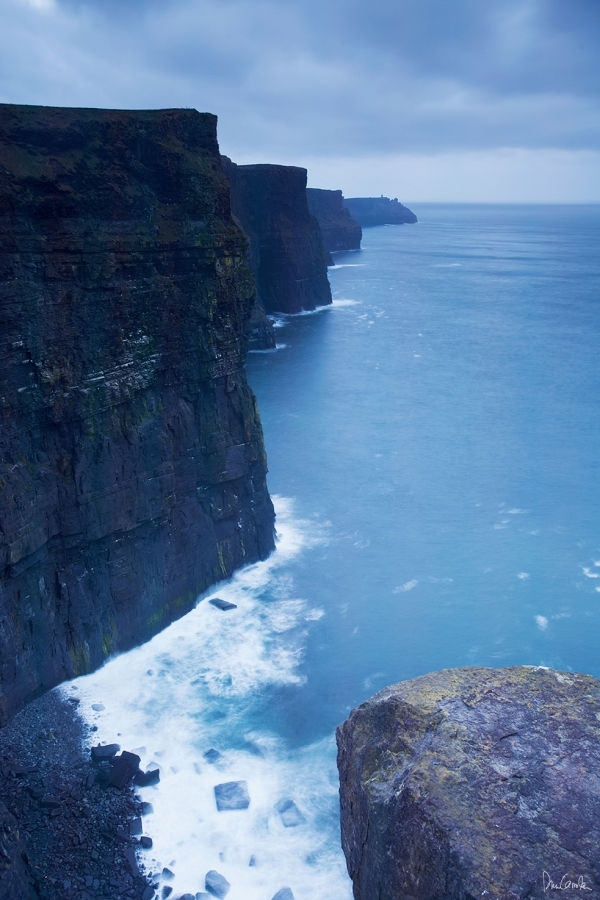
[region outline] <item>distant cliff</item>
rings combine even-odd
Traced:
[[[355,250],[359,249],[362,236],[362,230],[360,224],[353,218],[349,210],[343,204],[342,190],[327,190],[307,188],[307,198],[309,210],[318,220],[326,250],[330,252]]]
[[[250,241],[250,263],[257,279],[259,298],[267,313],[297,313],[331,303],[331,291],[327,276],[327,256],[318,222],[309,212],[306,196],[306,169],[276,165],[236,165],[223,156],[222,163],[231,185],[231,210]]]
[[[538,900],[572,888],[591,899],[600,898],[600,681],[592,677],[534,667],[489,668],[469,667],[440,671],[386,688],[356,709],[338,730],[342,843],[357,900],[466,900],[470,898]]]
[[[362,227],[368,227],[389,224],[417,223],[417,218],[411,210],[401,204],[396,198],[392,199],[382,196],[377,198],[344,198],[343,202],[345,206]]]
[[[0,600],[0,721],[4,720],[28,700],[66,678],[92,670],[112,653],[142,642],[191,608],[198,593],[244,564],[263,558],[273,549],[274,514],[265,483],[266,462],[256,402],[244,375],[247,324],[255,299],[254,280],[246,260],[247,241],[230,216],[228,183],[221,169],[214,116],[184,109],[143,112],[63,109],[1,105],[0,110]]]

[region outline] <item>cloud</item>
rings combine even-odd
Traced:
[[[496,0],[492,3],[469,0],[349,0],[342,6],[329,0],[89,0],[0,0],[3,27],[0,36],[0,99],[7,102],[124,107],[190,106],[218,114],[220,143],[233,158],[276,159],[416,155],[483,153],[506,149],[594,152],[600,148],[600,5],[594,0]]]

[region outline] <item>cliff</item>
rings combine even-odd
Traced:
[[[311,189],[307,188],[307,199],[309,210],[318,220],[326,250],[330,252],[355,250],[359,249],[362,236],[362,230],[360,225],[352,216],[349,210],[343,204],[342,190],[333,190]]]
[[[63,679],[92,670],[112,654],[146,640],[191,608],[198,593],[244,564],[265,557],[273,547],[273,508],[265,485],[266,463],[258,411],[244,374],[247,324],[255,298],[254,280],[245,259],[247,241],[230,216],[228,183],[221,169],[214,116],[190,110],[122,111],[63,109],[1,105],[0,110],[0,594],[0,720]]]
[[[381,196],[377,198],[344,198],[343,202],[345,206],[362,227],[368,227],[389,224],[417,223],[417,218],[411,210],[401,204],[396,198],[392,199]]]
[[[250,241],[250,264],[256,277],[260,300],[267,313],[297,313],[331,303],[331,291],[327,276],[327,257],[318,222],[309,212],[306,196],[307,171],[303,168],[275,165],[236,165],[223,156],[223,167],[231,183],[231,210]]]
[[[338,730],[342,841],[356,900],[471,900],[482,897],[491,900],[540,900],[549,891],[574,889],[592,900],[600,896],[600,682],[592,677],[530,667],[491,669],[470,667],[439,672],[389,687],[356,709]]]

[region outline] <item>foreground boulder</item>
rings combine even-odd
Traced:
[[[469,667],[442,671],[390,686],[353,711],[337,733],[340,780],[342,843],[357,900],[454,900],[559,897],[566,890],[592,899],[600,896],[600,680],[531,666],[496,669]]]

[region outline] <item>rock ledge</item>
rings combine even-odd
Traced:
[[[357,900],[454,900],[560,897],[565,890],[592,899],[600,896],[600,680],[538,667],[495,669],[468,667],[445,670],[386,688],[355,710],[337,732],[340,779],[342,842]]]

